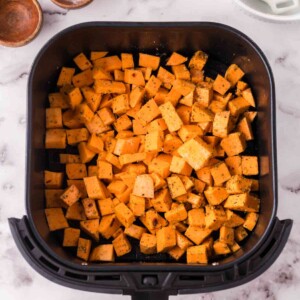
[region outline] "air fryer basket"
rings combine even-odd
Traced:
[[[233,28],[216,23],[114,23],[91,22],[77,25],[64,30],[51,39],[42,49],[35,60],[31,71],[28,84],[27,171],[26,200],[27,215],[20,219],[10,218],[10,227],[17,246],[31,266],[45,277],[57,283],[77,289],[100,292],[130,294],[135,299],[167,299],[169,295],[215,291],[232,287],[248,282],[263,273],[277,258],[286,244],[292,225],[292,220],[279,221],[276,216],[277,204],[276,138],[275,125],[275,92],[273,76],[267,60],[259,48],[246,36]],[[136,53],[141,52],[153,53],[165,57],[166,53],[176,51],[189,55],[200,49],[210,54],[209,75],[213,76],[218,72],[222,73],[230,63],[237,63],[246,73],[245,80],[251,85],[256,99],[258,114],[255,126],[255,151],[259,157],[260,167],[260,192],[261,203],[260,218],[254,231],[238,252],[217,262],[217,264],[205,266],[171,262],[165,255],[144,256],[137,251],[133,254],[120,258],[114,263],[94,263],[84,264],[62,248],[57,238],[49,232],[44,212],[44,201],[43,172],[49,165],[55,163],[44,149],[45,119],[45,108],[47,104],[47,96],[55,86],[59,67],[70,63],[70,58],[81,52],[88,52],[92,50],[107,50],[113,53],[128,52]]]

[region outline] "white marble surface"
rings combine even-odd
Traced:
[[[242,12],[229,0],[94,0],[92,4],[80,10],[64,10],[52,4],[50,0],[40,0],[44,15],[44,23],[40,34],[34,41],[25,47],[14,49],[0,47],[0,247],[0,299],[11,300],[28,299],[58,300],[81,299],[129,299],[129,297],[96,294],[72,290],[55,284],[38,275],[24,260],[17,249],[10,234],[7,221],[8,217],[21,217],[25,212],[24,203],[26,116],[26,86],[30,66],[35,56],[44,43],[57,32],[73,24],[89,21],[214,21],[228,24],[242,31],[255,40],[267,55],[275,75],[277,95],[277,126],[279,185],[279,205],[278,214],[280,218],[294,218],[294,226],[287,246],[280,257],[272,267],[258,279],[246,285],[229,290],[210,294],[177,296],[176,300],[209,299],[284,299],[295,300],[300,298],[300,164],[299,160],[300,136],[300,33],[300,24],[273,24],[253,19]]]

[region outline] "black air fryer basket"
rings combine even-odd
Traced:
[[[264,272],[277,258],[285,246],[292,227],[292,220],[280,220],[276,217],[277,205],[277,173],[276,150],[275,95],[274,81],[270,67],[262,51],[246,36],[233,28],[220,24],[210,23],[127,23],[92,22],[76,25],[61,32],[51,39],[42,49],[35,60],[30,74],[28,86],[27,170],[26,203],[27,215],[20,219],[11,218],[9,221],[12,234],[19,249],[24,257],[35,270],[50,280],[69,287],[87,291],[132,295],[133,299],[167,299],[169,295],[210,292],[234,287],[252,280]],[[144,52],[163,56],[175,50],[189,56],[200,49],[210,54],[209,66],[210,76],[215,76],[217,72],[224,73],[229,64],[237,63],[246,73],[245,79],[252,87],[257,104],[258,115],[255,126],[256,153],[259,157],[260,173],[260,190],[261,208],[258,223],[254,230],[238,252],[213,264],[205,265],[191,265],[173,262],[165,254],[154,255],[146,257],[139,253],[137,245],[133,245],[136,252],[117,259],[116,263],[92,263],[86,264],[61,247],[59,239],[49,232],[44,212],[43,170],[51,166],[52,162],[44,147],[45,123],[45,110],[47,103],[47,96],[55,86],[58,73],[58,68],[69,63],[71,58],[83,51],[87,53],[92,50],[106,50],[114,53],[129,52],[133,53]]]

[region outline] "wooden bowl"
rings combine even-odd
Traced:
[[[61,7],[69,9],[74,9],[82,7],[88,4],[94,0],[51,0],[52,2]]]
[[[22,46],[26,44],[34,38],[38,33],[41,27],[42,19],[42,12],[40,6],[36,0],[21,0],[17,1],[7,0],[0,0],[0,45],[11,47],[17,47]]]

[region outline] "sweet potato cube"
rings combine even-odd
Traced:
[[[105,198],[107,199],[97,200],[97,204],[100,212],[102,217],[103,216],[109,215],[114,213],[114,207],[113,202],[111,198]]]
[[[236,127],[237,131],[242,133],[247,141],[249,140],[253,140],[254,138],[250,121],[245,117],[243,117],[239,122]]]
[[[88,219],[99,219],[99,217],[100,217],[97,209],[95,200],[94,199],[86,198],[82,200],[82,204],[83,204],[85,214]]]
[[[240,156],[230,156],[232,157],[227,157],[225,160],[225,162],[232,176],[233,175],[241,175],[242,173],[242,160]]]
[[[115,215],[116,214],[111,214],[109,215],[103,216],[100,222],[98,229],[99,233],[106,239],[107,239],[111,238],[114,233],[120,228],[121,224]]]
[[[213,148],[209,145],[205,143],[202,139],[198,138],[195,138],[191,139],[186,142],[181,146],[177,150],[179,154],[193,169],[197,171],[203,167],[207,164],[213,153]]]
[[[70,186],[74,184],[77,187],[81,194],[81,198],[85,198],[87,197],[87,193],[83,180],[67,180],[67,185]]]
[[[91,240],[86,239],[82,238],[79,238],[78,242],[77,253],[77,257],[78,257],[86,261],[88,261],[92,244]]]
[[[246,149],[246,142],[244,137],[241,133],[237,132],[230,134],[225,138],[223,138],[220,144],[221,146],[225,151],[228,156],[232,156],[237,155],[242,152]]]
[[[257,106],[255,105],[255,101],[252,93],[251,88],[248,88],[242,91],[242,97],[253,107]]]
[[[214,184],[217,186],[218,186],[229,180],[231,177],[231,175],[225,163],[223,162],[221,162],[214,165],[210,168],[211,174],[214,180]]]
[[[66,173],[69,179],[81,179],[87,176],[87,171],[86,166],[85,164],[73,163],[67,163],[66,166]]]
[[[184,255],[185,251],[186,250],[183,250],[177,246],[173,247],[172,249],[167,252],[171,257],[177,261]]]
[[[140,86],[136,86],[135,89],[134,87],[130,93],[129,99],[130,107],[133,108],[137,106],[139,104],[141,104],[145,94],[145,88],[144,88]]]
[[[91,161],[94,157],[96,154],[96,153],[92,151],[87,147],[87,143],[86,142],[82,142],[78,144],[78,150],[80,157],[81,162],[83,163],[87,163]]]
[[[99,224],[99,219],[91,219],[93,220],[88,220],[80,221],[80,229],[95,240],[97,242],[99,242],[99,234],[98,230]]]
[[[138,137],[129,137],[131,138],[126,138],[122,139],[122,138],[117,139],[115,147],[113,152],[115,155],[130,154],[137,153],[140,145],[141,139]]]
[[[204,192],[205,196],[207,200],[210,205],[219,205],[225,200],[228,198],[228,194],[226,190],[226,188],[220,187],[213,187],[209,186]]]
[[[119,203],[118,205],[114,207],[114,209],[116,216],[120,222],[123,226],[128,227],[135,221],[135,217],[132,211],[123,203]]]
[[[243,113],[247,110],[249,109],[250,105],[243,97],[238,97],[234,99],[229,101],[228,106],[229,109],[232,116],[238,116]]]
[[[191,92],[179,100],[179,103],[190,107],[193,105],[194,101],[194,93],[193,91]]]
[[[254,196],[251,195],[247,193],[242,193],[244,194],[230,195],[224,203],[224,207],[230,209],[239,211],[252,212],[258,212],[259,210],[260,204],[260,200]]]
[[[85,86],[89,86],[93,84],[94,80],[93,78],[93,74],[91,69],[88,69],[84,71],[75,75],[72,79],[72,83],[75,87],[80,88]]]
[[[208,107],[210,104],[213,98],[213,89],[211,84],[206,82],[201,82],[196,86],[194,96],[195,102],[196,100],[198,104],[204,107]]]
[[[156,70],[158,69],[160,62],[160,58],[161,57],[152,55],[141,53],[139,55],[139,66],[142,67],[148,67],[155,71]]]
[[[102,67],[105,70],[110,72],[116,69],[121,69],[122,67],[122,63],[119,57],[115,55],[113,56],[103,57],[98,59],[94,61],[94,66],[98,67]]]
[[[179,92],[182,96],[186,96],[195,90],[195,84],[194,84],[188,80],[176,79],[173,83],[173,88]]]
[[[140,241],[140,252],[147,255],[151,254],[155,254],[157,250],[157,240],[156,236],[151,234],[145,233],[143,233],[141,238]]]
[[[144,232],[145,234],[146,232],[146,228],[136,225],[133,224],[129,227],[125,228],[125,229],[124,233],[129,236],[136,239],[140,240]]]
[[[145,220],[147,224],[147,228],[149,228],[151,230],[158,229],[162,227],[162,225],[159,221],[159,216],[157,212],[153,209],[149,209],[145,214]]]
[[[97,166],[98,166],[98,170],[97,175],[99,179],[105,179],[112,180],[113,178],[113,168],[112,164],[109,163],[105,161],[98,161]]]
[[[232,124],[229,111],[223,111],[221,112],[217,112],[215,115],[213,122],[213,135],[218,137],[223,138],[227,136],[232,129]]]
[[[170,171],[173,173],[181,174],[182,175],[190,176],[192,171],[192,167],[182,158],[181,157],[173,156],[172,159],[170,167]]]
[[[258,214],[253,212],[250,212],[246,214],[245,221],[242,226],[250,231],[252,231],[254,228],[257,222],[259,216]]]
[[[119,95],[112,99],[112,109],[114,114],[122,114],[126,113],[126,111],[130,109],[129,102],[129,98],[128,94],[121,94],[123,95]]]
[[[125,191],[127,187],[125,183],[121,180],[113,180],[107,187],[108,191],[113,194],[118,195],[119,195]]]
[[[77,247],[80,235],[80,229],[72,228],[65,228],[64,231],[63,243],[63,247]]]
[[[242,171],[243,175],[258,175],[259,171],[258,170],[258,160],[256,156],[242,156]]]
[[[177,79],[186,80],[190,80],[190,73],[185,64],[179,64],[181,65],[172,66],[172,71],[176,78]]]
[[[227,219],[226,213],[225,212],[222,206],[206,206],[206,214],[205,218],[206,228],[213,230],[218,230]]]
[[[192,109],[190,119],[191,122],[203,123],[204,122],[212,122],[214,119],[214,114],[208,109],[196,102],[192,105]]]
[[[157,119],[151,122],[147,127],[147,132],[149,133],[153,131],[163,131],[167,129],[168,128],[166,123],[165,122],[163,118],[158,118],[160,119]]]
[[[122,67],[123,70],[130,68],[134,68],[134,64],[133,55],[131,54],[125,53],[121,53],[121,57]]]
[[[61,128],[63,127],[62,118],[62,112],[61,108],[46,108],[46,128],[50,129]]]
[[[107,189],[103,183],[95,176],[90,176],[92,177],[87,177],[83,178],[85,186],[86,186],[87,193],[89,198],[96,199],[104,199],[108,197],[109,195],[109,193]]]
[[[95,114],[91,122],[85,122],[85,125],[88,130],[91,134],[95,133],[96,134],[100,134],[98,135],[105,133],[103,132],[107,132],[112,128],[109,126],[104,125],[104,124],[101,119],[97,114]]]
[[[172,198],[175,199],[175,198],[183,195],[187,193],[187,192],[183,183],[179,177],[175,175],[172,176],[167,178],[168,187]]]
[[[236,241],[239,242],[245,239],[248,235],[248,234],[244,227],[242,226],[240,226],[236,228],[234,232],[234,236]]]
[[[185,251],[188,247],[193,246],[193,243],[191,241],[178,231],[176,231],[176,243],[179,248]]]
[[[73,110],[82,102],[83,98],[83,97],[79,88],[77,87],[73,88],[71,88],[71,89],[67,91],[67,97],[68,103],[71,109],[73,109]]]
[[[104,148],[104,144],[102,138],[97,135],[94,132],[90,137],[86,145],[87,148],[91,151],[95,153],[99,153],[103,152]]]
[[[77,116],[77,117],[81,123],[90,122],[91,122],[94,116],[94,113],[90,108],[86,102],[84,102],[76,106],[75,112]]]
[[[80,203],[82,202],[77,201],[71,206],[67,208],[66,215],[66,219],[70,220],[81,221],[86,220],[86,216],[85,215],[83,205]]]
[[[205,226],[205,216],[204,209],[202,208],[194,208],[188,211],[188,224],[191,226],[196,226],[204,228]]]
[[[45,148],[48,149],[62,149],[66,148],[66,130],[62,129],[48,129],[47,131],[46,129]]]
[[[140,70],[126,69],[124,72],[124,82],[129,84],[133,84],[137,86],[145,86],[145,80],[142,71]]]
[[[157,151],[157,152],[161,151],[162,147],[163,147],[164,137],[163,131],[159,130],[155,130],[157,131],[152,131],[147,133],[145,137],[145,152]]]
[[[115,81],[105,80],[100,79],[96,79],[94,84],[94,88],[96,93],[105,94],[109,94],[113,93],[118,94],[122,94],[126,93],[126,87],[124,83]]]
[[[183,142],[185,142],[190,139],[198,136],[202,136],[203,135],[203,131],[199,126],[195,125],[183,125],[178,132],[178,136],[180,137]]]
[[[244,72],[235,64],[231,64],[228,68],[225,74],[225,78],[230,82],[232,87],[236,85],[239,80],[244,76]]]
[[[164,188],[155,193],[155,195],[151,202],[154,208],[157,212],[166,212],[170,210],[172,202],[172,200],[168,189]]]
[[[58,108],[65,109],[69,108],[69,105],[66,98],[62,93],[51,93],[48,95],[49,105],[50,103],[50,108]]]
[[[226,226],[222,226],[220,229],[219,241],[225,243],[229,245],[233,245],[234,243],[234,229]]]
[[[252,181],[253,180],[244,177],[240,175],[233,175],[226,183],[226,189],[228,194],[237,194],[246,193],[251,191]]]
[[[115,129],[119,132],[130,129],[132,127],[132,123],[128,116],[125,114],[122,115],[122,116],[117,119],[116,120],[113,125],[114,125]]]
[[[92,65],[90,61],[88,59],[84,54],[85,53],[81,53],[78,55],[73,59],[76,64],[77,65],[79,69],[83,71],[92,67]]]
[[[166,64],[168,66],[173,66],[182,64],[187,61],[188,58],[183,56],[176,52],[173,52],[171,56],[169,58]]]
[[[172,84],[175,79],[175,78],[174,74],[171,73],[162,67],[160,67],[157,74],[157,78],[162,82],[168,84]]]
[[[117,256],[122,256],[130,252],[131,250],[131,245],[127,238],[125,234],[119,234],[112,242],[112,244],[116,253]]]
[[[80,192],[76,186],[75,185],[71,185],[71,186],[67,188],[61,196],[61,200],[68,206],[70,206],[74,204],[74,203],[78,201],[81,196]]]
[[[141,124],[145,125],[149,123],[160,115],[161,113],[157,105],[153,99],[147,101],[138,112],[136,115],[136,119],[138,119],[141,123]]]
[[[81,128],[77,129],[74,129],[66,130],[67,136],[67,140],[68,144],[73,146],[81,142],[83,142],[88,141],[89,135],[89,133],[87,129],[85,128]]]
[[[45,170],[44,173],[44,181],[45,187],[51,189],[51,188],[56,189],[58,189],[62,187],[63,180],[64,176],[64,173],[60,172],[53,172]]]
[[[45,213],[47,221],[49,228],[50,231],[54,231],[62,229],[69,227],[68,223],[63,213],[63,212],[62,208],[46,208],[45,211]]]
[[[200,245],[198,246],[193,246],[188,248],[187,251],[187,263],[190,264],[207,264],[208,262],[208,258],[207,247],[204,245]]]
[[[99,261],[108,262],[112,262],[115,260],[114,253],[114,248],[112,244],[103,244],[105,245],[100,245],[94,248],[92,252],[90,257],[90,261]]]
[[[172,227],[168,226],[169,227],[164,227],[158,230],[156,234],[157,240],[157,252],[160,253],[169,251],[171,249],[176,246],[176,232]]]
[[[132,194],[130,195],[129,206],[131,210],[135,217],[136,216],[140,216],[144,215],[145,211],[145,198],[143,197],[137,196]]]
[[[159,89],[162,83],[158,78],[153,75],[152,75],[148,81],[145,86],[146,96],[147,94],[148,98],[153,98],[155,96]]]
[[[241,248],[238,243],[234,242],[234,244],[229,246],[231,247],[230,248],[232,253],[236,252]]]
[[[167,125],[169,131],[172,132],[179,130],[183,124],[182,120],[181,120],[176,111],[174,107],[170,102],[166,102],[166,103],[160,106],[159,108],[161,112],[163,118]]]
[[[61,70],[57,83],[57,87],[58,86],[70,85],[72,81],[72,78],[75,72],[75,68],[71,68],[63,67]]]
[[[136,177],[136,179],[133,190],[133,194],[137,196],[150,198],[154,198],[154,184],[153,180],[151,176],[147,174],[143,174]]]
[[[113,80],[113,78],[111,74],[107,71],[102,68],[103,67],[94,67],[93,70],[93,79],[98,80]]]
[[[229,247],[226,243],[219,241],[215,241],[213,245],[213,248],[215,255],[223,255],[231,253],[231,251]]]
[[[115,117],[111,109],[112,108],[105,107],[101,109],[97,112],[97,113],[99,117],[100,117],[103,122],[103,124],[107,126],[113,124],[115,121]]]
[[[89,87],[82,87],[81,90],[82,93],[86,101],[86,102],[90,108],[93,112],[96,112],[100,104],[102,96],[101,95],[96,93],[93,88]]]
[[[91,51],[90,56],[90,60],[93,61],[94,61],[100,58],[104,57],[109,53],[105,51]]]
[[[165,220],[166,218],[169,223],[175,223],[186,220],[188,216],[187,212],[184,205],[182,203],[175,208],[172,209],[165,213]]]
[[[197,245],[200,245],[212,232],[213,231],[207,228],[203,228],[198,226],[189,226],[185,233],[186,238],[187,237],[193,242]]]
[[[222,95],[223,95],[230,89],[231,85],[231,83],[222,76],[219,74],[218,74],[213,84],[213,90],[217,92]]]
[[[188,193],[188,197],[186,201],[187,202],[191,204],[193,208],[199,208],[204,204],[205,200],[204,196],[201,194],[197,195],[193,193]],[[199,191],[196,192],[200,193]]]
[[[227,220],[224,224],[225,226],[230,227],[237,227],[243,224],[244,223],[244,219],[232,211],[228,209],[226,211]]]
[[[196,174],[198,178],[199,179],[203,182],[209,186],[213,185],[213,179],[210,171],[210,167],[205,167],[203,168],[202,168],[197,171],[196,170]]]
[[[250,123],[254,121],[255,117],[257,116],[257,112],[253,111],[246,111],[243,115],[245,116]]]
[[[196,52],[195,53],[191,59],[189,63],[189,68],[192,69],[202,70],[208,59],[208,55],[204,52],[200,50]]]
[[[171,153],[179,148],[183,143],[180,138],[177,137],[170,134],[167,134],[165,138],[163,148],[163,152],[166,153]]]

